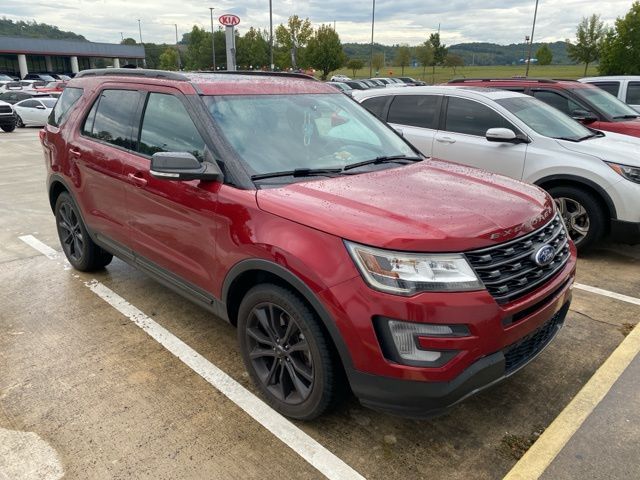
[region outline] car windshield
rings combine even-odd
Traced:
[[[576,88],[572,90],[576,95],[585,99],[606,114],[615,119],[634,118],[638,116],[638,112],[637,112],[616,97],[605,91],[596,87],[591,88]]]
[[[39,100],[48,108],[53,108],[55,105],[57,101],[57,99],[53,98],[44,98]]]
[[[520,96],[500,99],[495,101],[513,114],[537,133],[544,136],[560,139],[564,139],[577,141],[583,139],[589,138],[594,135],[592,131],[555,108],[543,102],[531,97]]]
[[[346,166],[380,157],[417,155],[403,140],[368,111],[342,94],[294,94],[289,95],[244,95],[208,96],[204,98],[210,113],[226,138],[252,175],[300,169],[341,169]]]
[[[55,78],[49,75],[45,74],[38,74],[39,79],[43,81],[48,82],[55,81]]]
[[[6,75],[0,74],[0,81],[5,82],[10,82],[14,80],[10,77]]]

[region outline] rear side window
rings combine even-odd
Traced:
[[[388,96],[380,96],[367,99],[362,102],[362,105],[368,110],[382,120],[386,122],[385,113],[385,108],[389,98]]]
[[[394,99],[389,109],[388,122],[398,124],[431,129],[438,129],[439,107],[439,97],[434,95],[398,95]]]
[[[34,100],[26,100],[22,102],[21,102],[19,106],[19,107],[28,108],[35,108],[41,104],[38,101]]]
[[[59,126],[67,116],[73,106],[83,94],[83,89],[73,87],[69,87],[64,89],[49,117],[48,124],[54,126]]]
[[[104,90],[97,99],[85,121],[82,131],[85,135],[110,144],[128,149],[134,149],[136,143],[132,137],[133,119],[137,108],[140,95],[137,91],[121,90]]]
[[[585,108],[568,98],[556,92],[545,90],[532,91],[533,96],[538,99],[557,109],[570,116],[576,110],[581,110]]]
[[[186,152],[190,153],[199,160],[203,162],[205,144],[183,104],[177,97],[168,94],[150,93],[146,106],[140,134],[139,152],[150,156],[158,152]]]
[[[518,134],[518,130],[502,116],[490,108],[475,101],[470,100],[457,97],[449,97],[447,111],[445,127],[446,131],[470,135],[481,136],[485,136],[488,129],[495,128],[509,128]]]
[[[640,82],[630,82],[627,87],[627,91],[626,102],[631,105],[640,105]]]
[[[619,92],[620,83],[618,82],[590,82],[594,85],[595,85],[601,89],[617,97]]]

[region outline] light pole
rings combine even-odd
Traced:
[[[373,67],[373,60],[374,38],[374,34],[375,12],[375,0],[373,0],[372,11],[372,23],[371,36],[370,57],[370,73],[369,77],[371,78],[372,77]]]
[[[274,67],[273,44],[273,19],[272,4],[272,0],[269,0],[269,11],[270,33],[270,61],[271,71],[274,71]]]
[[[212,45],[212,58],[213,70],[215,73],[216,69],[215,48],[215,40],[213,18],[213,12],[214,8],[209,6],[211,22]]]
[[[178,31],[177,24],[174,24],[175,28],[176,47],[177,53],[178,66],[178,70],[182,70],[180,54],[180,52],[178,44]]]
[[[525,77],[528,77],[530,64],[531,62],[532,46],[534,38],[536,20],[537,16],[538,4],[539,0],[536,0],[536,2],[534,14],[531,37],[529,45],[527,63],[526,68]]]
[[[141,27],[141,19],[138,19],[139,31],[139,35],[140,43],[144,48],[144,45],[142,40]],[[146,68],[146,55],[144,59],[143,57],[143,67]]]

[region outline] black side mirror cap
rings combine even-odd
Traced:
[[[172,180],[183,181],[190,180],[213,181],[222,181],[223,177],[222,172],[216,163],[198,161],[191,153],[185,152],[158,152],[153,155],[151,160],[150,173],[155,178],[166,180]]]
[[[571,117],[575,120],[588,124],[593,123],[598,120],[597,116],[591,112],[586,110],[578,109],[571,112]]]

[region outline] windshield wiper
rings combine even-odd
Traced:
[[[627,114],[627,115],[614,116],[611,118],[616,119],[629,119],[638,118],[640,115]]]
[[[424,160],[422,157],[412,157],[404,155],[395,155],[393,156],[380,156],[373,159],[368,160],[348,165],[343,168],[343,172],[349,170],[372,164],[380,164],[389,162],[400,161],[407,161],[416,162]]]
[[[295,177],[324,176],[330,176],[333,174],[340,174],[343,170],[339,168],[325,168],[321,169],[301,168],[291,170],[274,172],[252,175],[250,180],[258,180],[288,176]]]

